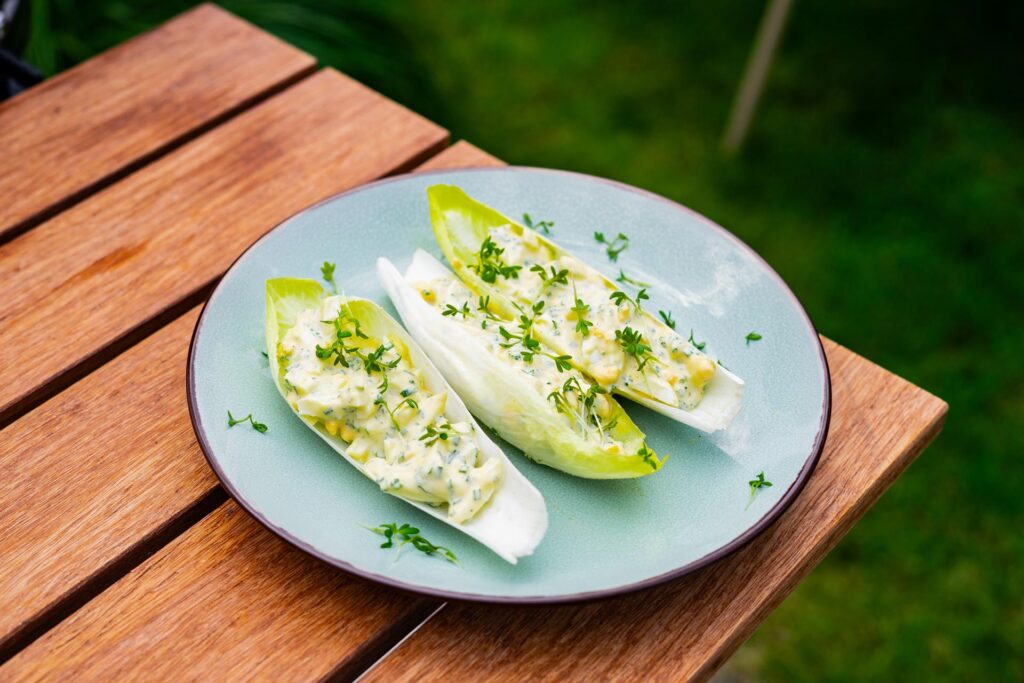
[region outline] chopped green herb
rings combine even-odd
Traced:
[[[334,294],[337,294],[337,288],[334,276],[336,264],[325,261],[321,267],[322,278],[330,285]]]
[[[651,347],[644,342],[641,332],[632,328],[627,325],[624,329],[615,331],[616,340],[628,356],[632,356],[636,359],[639,371],[643,372],[647,364],[651,361],[658,362],[651,353]]]
[[[381,544],[380,548],[387,548],[396,547],[394,542],[398,541],[395,559],[396,562],[404,545],[410,544],[416,549],[429,556],[437,555],[458,566],[457,558],[454,553],[446,547],[435,545],[420,535],[420,530],[408,524],[398,525],[394,523],[382,524],[376,527],[365,527],[370,531],[385,537],[385,541]]]
[[[703,351],[706,345],[706,342],[697,342],[694,337],[694,333],[692,329],[691,330],[690,335],[688,340],[691,345],[698,350]]]
[[[447,316],[453,316],[460,315],[465,319],[472,314],[467,301],[465,302],[461,308],[457,308],[451,304],[446,304],[446,308],[442,311],[442,315]]]
[[[545,288],[558,284],[568,284],[569,271],[566,269],[556,271],[553,265],[550,268],[550,276],[545,270],[543,266],[537,264],[530,268],[530,271],[538,274],[542,281]]]
[[[489,235],[483,242],[478,253],[478,263],[472,267],[485,282],[495,283],[498,276],[508,279],[518,279],[518,273],[522,266],[515,266],[506,264],[501,257],[505,249],[497,247]]]
[[[573,295],[575,303],[571,310],[576,316],[577,321],[575,329],[577,333],[584,337],[589,336],[589,328],[593,325],[592,321],[585,319],[590,310],[590,306],[586,304],[578,297],[575,284],[575,280],[573,280]]]
[[[556,368],[559,372],[564,372],[571,369],[571,355],[554,355],[545,353],[545,355],[552,359],[555,362]]]
[[[649,465],[652,469],[657,470],[658,466],[658,463],[654,452],[650,450],[644,441],[642,448],[638,451],[637,455],[643,459],[645,463]]]
[[[588,432],[592,426],[597,428],[600,439],[604,441],[604,431],[613,428],[615,420],[603,426],[595,409],[596,395],[601,394],[608,394],[607,390],[596,384],[591,384],[585,391],[577,378],[573,376],[566,380],[561,389],[552,391],[547,398],[554,402],[557,411],[568,416],[574,420],[581,431]]]
[[[523,213],[523,221],[526,226],[532,229],[542,231],[546,236],[551,234],[550,228],[554,226],[554,221],[539,221],[535,224],[528,213]]]
[[[617,305],[632,304],[638,312],[643,310],[640,302],[650,298],[645,289],[640,289],[636,295],[635,299],[630,297],[624,292],[617,290],[610,295],[609,299],[613,300]]]
[[[265,433],[268,429],[267,425],[257,421],[252,417],[251,413],[244,418],[238,419],[233,418],[231,411],[227,411],[228,417],[228,426],[229,428],[241,423],[248,422],[250,423],[253,429],[261,433]]]
[[[620,232],[613,240],[609,241],[602,232],[594,232],[594,238],[597,242],[606,246],[606,253],[609,259],[613,262],[617,262],[618,257],[621,252],[628,248],[629,244],[629,237]]]
[[[394,415],[405,406],[413,410],[418,410],[418,405],[416,401],[410,397],[406,397],[393,408],[389,407],[383,395],[379,395],[373,403],[383,408],[388,414],[391,422],[397,431],[401,428]]]
[[[448,441],[453,426],[448,421],[436,428],[432,425],[428,426],[419,440],[424,441],[426,446],[430,446],[434,444],[439,440],[444,441]]]
[[[517,325],[519,334],[512,333],[503,326],[499,326],[499,333],[505,341],[500,343],[501,347],[511,350],[520,347],[520,354],[523,360],[530,364],[536,355],[543,355],[553,360],[558,371],[563,372],[571,369],[571,355],[557,355],[541,350],[539,341],[532,336],[532,329],[535,319],[544,309],[545,303],[542,299],[531,307],[532,315],[521,314]]]
[[[315,352],[318,359],[329,360],[334,356],[333,364],[349,367],[349,361],[346,355],[359,351],[354,347],[346,347],[346,340],[354,336],[358,338],[366,339],[367,335],[362,332],[359,321],[353,317],[347,309],[342,308],[336,318],[332,320],[323,320],[322,323],[334,325],[336,338],[329,346],[316,345]]]
[[[389,361],[382,360],[385,353],[393,348],[392,344],[388,343],[379,345],[374,351],[369,354],[365,354],[356,349],[351,352],[362,361],[367,374],[371,374],[374,372],[385,373],[387,369],[392,369],[397,366],[401,359],[397,356]]]
[[[633,279],[625,275],[624,271],[620,269],[619,275],[615,280],[621,283],[626,284],[638,287],[649,287],[652,286],[648,283]]]
[[[659,310],[658,312],[660,316],[666,325],[670,328],[674,330],[676,327],[676,323],[673,319],[670,311]]]
[[[748,482],[750,489],[750,497],[746,507],[748,508],[753,501],[758,489],[770,487],[773,485],[770,481],[766,481],[764,472],[761,471],[756,478]]]
[[[490,296],[479,296],[477,310],[481,312],[487,320],[501,322],[501,319],[490,311]],[[486,319],[482,324],[485,328]]]
[[[746,344],[749,345],[751,341],[758,341],[762,339],[762,335],[756,332],[752,331],[746,335],[745,340],[746,338]]]
[[[532,351],[539,348],[539,342],[532,338],[531,333],[535,318],[543,311],[545,303],[543,300],[534,304],[531,309],[533,315],[529,316],[522,312],[517,325],[520,331],[518,335],[511,333],[503,326],[499,326],[499,332],[506,341],[500,345],[504,348],[511,349],[520,344],[527,351]]]
[[[483,319],[480,322],[480,329],[487,330],[487,321],[493,321],[496,323],[501,323],[502,319],[490,311],[490,296],[481,296],[476,303],[476,310],[480,311],[483,315]]]
[[[345,342],[353,337],[367,339],[367,335],[362,332],[359,320],[354,318],[348,310],[343,308],[339,312],[337,319],[320,321],[326,324],[331,324],[335,327],[336,335],[335,339],[330,345],[324,346],[316,345],[315,350],[316,356],[323,360],[329,360],[333,357],[333,364],[350,368],[350,362],[353,357],[361,361],[368,375],[374,372],[383,373],[397,366],[400,361],[398,356],[388,361],[383,360],[384,354],[393,349],[393,345],[389,343],[379,345],[374,351],[368,354],[354,346],[347,346]]]

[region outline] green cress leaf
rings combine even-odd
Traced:
[[[233,418],[231,411],[227,411],[228,417],[228,427],[230,428],[238,424],[249,422],[254,430],[260,433],[265,433],[269,430],[266,424],[258,422],[252,417],[251,413],[243,418],[237,419]]]
[[[756,494],[759,489],[773,486],[772,482],[766,480],[764,471],[761,471],[756,478],[748,482],[750,489],[750,497],[746,507],[748,508],[753,501]]]

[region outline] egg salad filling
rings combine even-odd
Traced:
[[[319,306],[303,311],[279,343],[278,354],[285,369],[286,399],[304,418],[320,423],[328,433],[348,443],[345,452],[387,493],[436,506],[446,506],[449,520],[459,524],[471,519],[488,503],[503,479],[502,463],[497,459],[483,459],[478,449],[475,427],[471,422],[451,422],[445,415],[447,392],[432,393],[409,358],[408,350],[398,339],[367,336],[340,296],[325,297]]]
[[[599,445],[609,454],[623,454],[623,445],[611,435],[617,421],[606,389],[587,380],[583,374],[572,368],[569,357],[552,353],[533,337],[531,327],[545,308],[542,302],[535,304],[515,323],[507,322],[494,313],[489,297],[475,297],[465,285],[452,276],[412,284],[426,302],[461,325],[465,334],[475,337],[493,355],[522,373],[534,390],[552,404],[578,434]]]
[[[491,229],[470,267],[486,282],[498,288],[522,311],[534,311],[538,301],[543,304],[532,323],[538,337],[605,388],[639,391],[667,405],[691,409],[698,405],[717,369],[714,361],[702,353],[689,341],[644,311],[641,302],[648,297],[642,288],[634,297],[617,288],[592,267],[569,255],[560,255],[533,232],[518,225],[508,224]]]

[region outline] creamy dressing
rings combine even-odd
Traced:
[[[432,393],[409,358],[408,351],[399,339],[388,337],[381,339],[366,336],[357,320],[348,313],[342,297],[327,297],[318,307],[303,311],[278,345],[285,369],[286,399],[300,415],[321,423],[326,432],[347,442],[346,452],[382,490],[407,499],[446,507],[449,520],[462,524],[477,514],[494,494],[502,479],[502,464],[497,458],[483,460],[478,450],[475,427],[471,422],[451,422],[445,415],[447,393]]]
[[[544,346],[532,353],[501,334],[502,327],[509,333],[519,334],[522,330],[513,322],[500,319],[482,297],[474,297],[471,291],[454,277],[444,277],[411,284],[426,302],[460,325],[465,333],[477,339],[490,353],[518,370],[539,394],[552,404],[581,436],[602,445],[605,451],[612,454],[623,453],[623,446],[608,433],[615,425],[611,403],[605,394],[593,394],[590,407],[585,404],[584,397],[592,384],[577,370],[570,368],[560,368]]]
[[[609,297],[618,290],[595,269],[569,255],[559,256],[532,231],[512,224],[491,229],[489,237],[502,252],[499,257],[506,265],[522,267],[513,277],[497,276],[493,284],[520,306],[528,307],[541,300],[546,304],[534,323],[539,337],[560,353],[572,356],[573,364],[606,388],[639,392],[671,406],[692,409],[702,400],[706,386],[716,372],[715,363],[672,329],[640,310],[628,299],[618,304]],[[649,359],[643,362],[633,354],[628,354],[616,336],[616,331],[639,333],[641,342],[649,348]],[[586,306],[583,318],[593,323],[584,334],[577,330],[578,310],[574,310],[577,297]],[[551,276],[567,270],[564,283]],[[544,268],[544,277],[530,269],[536,266]]]

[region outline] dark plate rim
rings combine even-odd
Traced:
[[[679,203],[651,192],[621,182],[573,171],[525,166],[450,168],[408,173],[380,179],[337,193],[297,212],[276,225],[255,241],[238,256],[220,279],[204,305],[192,334],[187,361],[186,389],[190,420],[204,456],[223,487],[240,506],[269,531],[311,556],[357,577],[411,594],[462,602],[510,605],[550,605],[579,603],[615,597],[648,589],[692,573],[729,556],[753,540],[782,515],[804,487],[819,462],[826,441],[830,423],[832,398],[830,368],[820,337],[799,299],[773,268],[754,250],[728,230],[695,211]],[[505,172],[509,171],[573,176],[608,185],[667,204],[716,230],[761,264],[787,295],[800,313],[816,344],[824,376],[822,415],[809,457],[785,493],[768,512],[744,532],[725,545],[681,567],[640,581],[611,588],[572,594],[525,596],[498,596],[450,591],[419,586],[360,569],[340,559],[326,554],[271,522],[242,496],[223,472],[209,444],[196,404],[195,349],[209,305],[239,262],[265,238],[280,227],[307,212],[351,194],[410,178],[467,171],[482,173]]]

